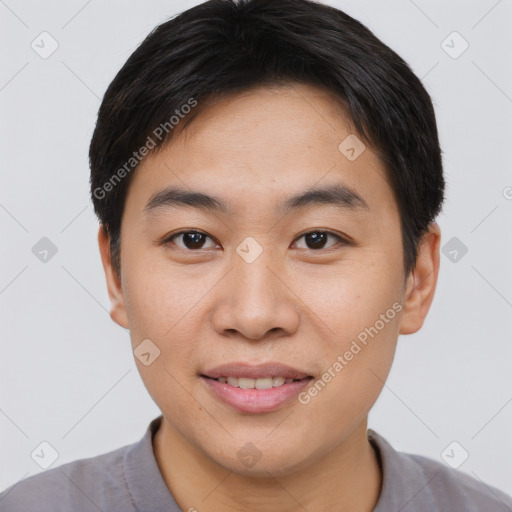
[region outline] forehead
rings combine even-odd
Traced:
[[[363,203],[376,209],[392,206],[392,194],[383,165],[373,151],[358,136],[333,95],[319,87],[295,84],[272,87],[259,87],[209,104],[169,143],[159,151],[148,155],[139,166],[133,178],[129,194],[137,197],[139,209],[145,210],[148,203],[171,186],[177,187],[183,192],[188,189],[222,199],[227,211],[262,205],[268,210],[271,202],[280,202],[280,212],[304,190],[340,184],[348,191],[361,198]]]

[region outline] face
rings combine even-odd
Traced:
[[[418,330],[426,311],[425,298],[412,304],[414,278],[405,281],[399,212],[382,164],[369,147],[362,149],[334,99],[320,88],[302,85],[255,89],[209,106],[174,140],[161,151],[148,155],[138,168],[129,187],[122,223],[121,281],[108,274],[107,244],[102,242],[114,320],[130,330],[132,349],[151,354],[135,359],[146,387],[163,414],[166,425],[194,449],[230,471],[258,475],[262,465],[248,463],[251,456],[264,461],[265,470],[281,475],[320,460],[362,428],[390,370],[398,335]],[[177,194],[175,189],[213,196],[217,201]],[[313,189],[324,194],[305,194]]]

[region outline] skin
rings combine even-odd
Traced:
[[[337,147],[353,130],[332,96],[321,88],[297,84],[270,88],[262,86],[212,104],[161,151],[150,153],[137,169],[129,189],[122,221],[121,274],[117,276],[111,267],[108,238],[101,227],[98,238],[115,322],[130,330],[132,349],[148,337],[162,351],[149,367],[135,359],[145,386],[165,418],[153,441],[155,457],[166,483],[182,510],[217,511],[326,511],[372,511],[378,499],[383,478],[374,452],[367,438],[367,417],[388,376],[399,334],[410,334],[420,330],[434,297],[439,267],[440,228],[433,222],[419,247],[416,267],[408,276],[404,275],[399,212],[382,163],[368,146],[355,161],[349,161]],[[242,413],[215,399],[198,375],[204,370],[230,361],[282,362],[319,378],[345,352],[360,332],[375,323],[396,301],[403,307],[333,379],[305,405],[294,399],[274,412],[256,414]],[[317,205],[282,216],[275,208],[283,199],[314,186],[344,182],[367,202],[369,210],[348,211],[329,205]],[[172,184],[218,196],[230,204],[235,213],[231,216],[185,207],[170,207],[146,216],[143,209],[152,195]],[[236,253],[237,246],[249,235],[257,240],[264,252],[250,265]],[[203,248],[195,249],[181,235],[166,244],[160,243],[167,235],[192,228],[205,233]],[[344,246],[331,236],[319,250],[304,235],[320,228],[351,240]],[[245,466],[236,453],[250,441],[262,455],[252,467]]]

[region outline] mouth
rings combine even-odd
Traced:
[[[282,386],[293,382],[297,382],[308,379],[308,380],[313,377],[308,376],[302,379],[287,378],[280,376],[270,376],[256,379],[248,377],[240,377],[238,378],[233,376],[216,378],[209,377],[205,375],[201,375],[202,377],[214,380],[221,383],[226,383],[231,386],[243,389],[268,389]]]
[[[286,404],[302,390],[314,377],[306,372],[278,363],[269,363],[257,366],[241,362],[226,364],[207,370],[199,375],[215,398],[241,412],[252,413],[270,412],[278,409]]]

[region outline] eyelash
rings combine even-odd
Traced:
[[[298,240],[312,233],[330,235],[339,240],[338,241],[337,244],[327,248],[313,249],[304,249],[313,252],[327,251],[335,248],[339,245],[344,246],[350,245],[349,241],[337,234],[331,231],[318,229],[314,229],[306,232],[298,236],[295,240]],[[162,245],[167,245],[171,244],[176,245],[173,241],[173,239],[179,236],[184,234],[195,233],[203,235],[210,239],[215,241],[212,237],[201,231],[193,229],[189,229],[178,232],[171,235],[162,240]],[[179,249],[189,252],[199,252],[205,249],[193,249],[183,248],[178,246]]]

